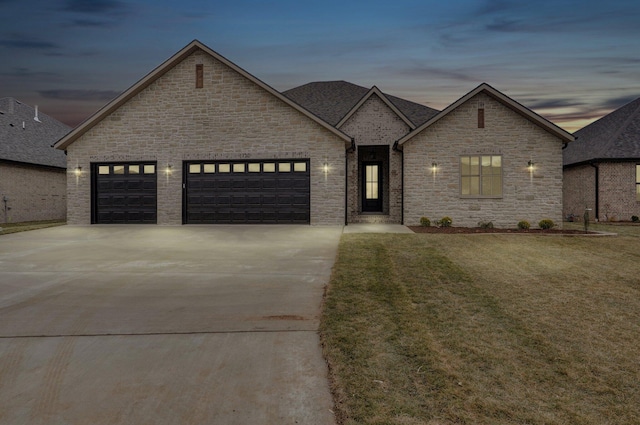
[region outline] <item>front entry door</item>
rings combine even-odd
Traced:
[[[363,162],[362,177],[362,212],[382,212],[383,201],[382,196],[382,162]]]

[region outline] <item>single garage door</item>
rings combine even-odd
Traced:
[[[310,172],[308,159],[294,160],[230,161],[187,161],[184,165],[184,201],[183,222],[189,224],[205,224],[266,223],[308,224],[310,220]]]
[[[92,223],[99,224],[123,224],[128,223],[153,224],[157,223],[157,168],[155,163],[149,162],[137,162],[133,163],[112,163],[92,164]]]

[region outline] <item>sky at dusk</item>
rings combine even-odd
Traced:
[[[294,0],[175,1],[157,0],[0,0],[0,97],[12,97],[30,105],[39,105],[42,111],[74,127],[195,38],[280,91],[313,81],[345,80],[366,87],[377,86],[384,92],[442,110],[484,81],[571,132],[640,96],[640,4],[639,0],[579,1],[463,0],[441,1],[421,0],[316,1]]]

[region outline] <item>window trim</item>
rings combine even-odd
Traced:
[[[502,154],[468,154],[466,155],[459,155],[458,163],[459,163],[458,175],[459,179],[459,197],[463,199],[504,199],[504,162]],[[500,195],[484,195],[480,193],[478,194],[462,194],[462,187],[463,174],[462,169],[462,158],[466,157],[471,158],[475,157],[479,159],[479,174],[476,174],[479,178],[479,189],[482,190],[482,157],[486,157],[489,156],[493,162],[493,157],[500,157]],[[471,174],[463,176],[466,177],[472,176]],[[476,176],[474,173],[473,176]]]

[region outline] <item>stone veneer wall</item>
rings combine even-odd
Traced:
[[[383,102],[375,93],[369,98],[339,129],[354,138],[356,145],[356,151],[348,154],[348,222],[353,223],[364,222],[381,223],[401,223],[402,187],[402,154],[392,150],[394,142],[410,132],[410,127]],[[366,146],[380,146],[385,145],[388,150],[388,155],[387,169],[384,174],[387,181],[383,182],[385,189],[383,196],[384,209],[383,214],[361,214],[361,195],[359,160],[359,148]]]
[[[311,224],[344,224],[345,145],[343,140],[203,51],[196,51],[99,123],[68,147],[68,162],[70,169],[81,166],[84,174],[77,179],[71,173],[68,182],[68,219],[71,224],[90,224],[91,191],[89,170],[91,162],[156,160],[160,171],[172,164],[172,174],[168,177],[160,172],[158,176],[158,224],[182,224],[182,165],[184,160],[209,159],[241,159],[310,158],[311,176]],[[204,64],[204,88],[195,89],[196,64]],[[322,167],[325,162],[329,165],[329,172],[325,174]]]
[[[562,226],[562,141],[527,119],[516,113],[484,93],[480,93],[404,144],[405,220],[406,225],[417,225],[421,216],[427,216],[433,221],[448,215],[453,219],[453,226],[477,226],[479,221],[491,221],[498,227],[515,228],[518,221],[527,219],[534,228],[542,218],[551,218],[557,225]],[[459,159],[460,155],[502,155],[503,165],[503,195],[501,199],[461,198],[460,191]],[[485,128],[478,128],[477,110],[479,102],[484,102],[485,114]],[[526,167],[530,158],[535,164],[535,170],[532,175]],[[431,165],[435,161],[439,166],[433,175]]]
[[[6,163],[0,163],[0,223],[10,223],[30,221],[55,220],[65,220],[67,211],[66,192],[67,177],[65,169],[50,167],[44,167],[26,164]],[[7,197],[7,212],[4,209],[3,197]]]

